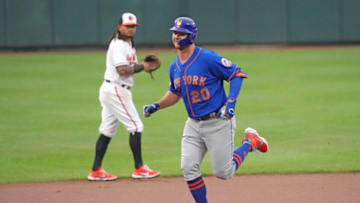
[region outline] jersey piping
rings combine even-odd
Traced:
[[[195,114],[193,110],[192,105],[190,98],[190,95],[188,89],[188,84],[189,83],[185,82],[185,86],[187,97],[188,102],[192,116],[195,118]],[[188,64],[184,71],[184,76],[186,81],[187,75],[186,77],[186,72],[190,66],[191,66],[193,62],[197,60],[198,56],[200,55],[201,49],[201,47],[198,51],[198,52],[191,62]]]
[[[137,133],[138,129],[138,128],[135,121],[133,119],[129,113],[126,107],[121,98],[119,92],[118,94],[118,89],[115,85],[114,89],[115,87],[116,94],[122,106],[126,112],[127,115],[131,121],[134,125]]]

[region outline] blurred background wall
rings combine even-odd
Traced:
[[[107,44],[108,38],[115,29],[118,19],[122,13],[128,11],[136,14],[140,24],[135,41],[137,45],[151,46],[170,45],[170,34],[168,30],[177,16],[189,16],[195,20],[199,29],[198,44],[301,44],[324,43],[360,43],[360,0],[354,0],[211,0],[62,0],[0,0],[0,48],[57,47],[103,46]]]

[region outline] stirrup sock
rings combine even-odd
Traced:
[[[102,161],[107,150],[109,142],[111,141],[111,138],[106,136],[102,134],[101,133],[96,143],[95,150],[95,157],[93,165],[92,170],[96,171],[97,170],[101,167],[102,163]]]
[[[129,137],[129,141],[130,147],[132,151],[133,155],[135,168],[138,169],[143,165],[141,149],[141,133],[139,132],[133,132],[135,133],[130,133]]]
[[[234,149],[233,156],[233,160],[236,166],[236,170],[235,168],[236,171],[241,165],[244,161],[246,156],[247,156],[248,153],[250,148],[249,149],[250,144],[248,142],[244,142],[240,147],[235,150]]]
[[[188,186],[191,193],[196,202],[197,203],[207,203],[206,192],[206,187],[204,182],[202,176],[199,176],[199,177],[193,180],[189,181],[187,181]]]

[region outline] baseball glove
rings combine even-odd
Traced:
[[[159,59],[156,55],[152,54],[148,54],[150,55],[145,56],[144,61],[143,59],[144,71],[150,73],[156,70],[160,67],[161,63],[160,58]]]

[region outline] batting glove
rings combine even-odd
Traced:
[[[226,120],[231,119],[234,115],[236,102],[236,98],[234,97],[229,97],[227,101],[220,110],[217,115],[220,118]]]
[[[158,103],[153,103],[155,104],[147,105],[143,106],[143,114],[145,118],[150,117],[150,115],[156,112],[159,108],[160,107]]]

